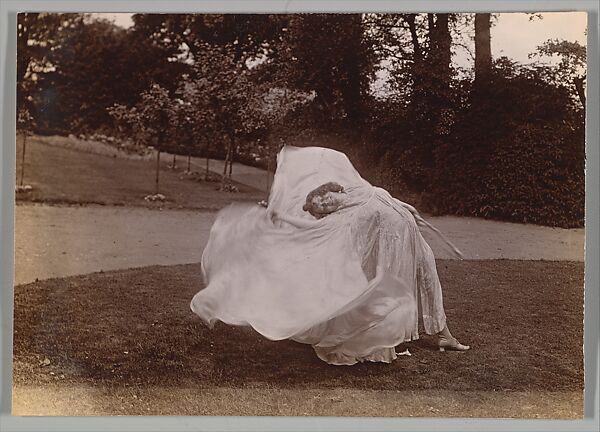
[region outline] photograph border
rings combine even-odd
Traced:
[[[598,30],[599,6],[597,0],[513,0],[497,1],[373,0],[369,1],[339,0],[320,2],[305,0],[138,1],[98,0],[75,1],[35,0],[3,0],[0,4],[0,85],[2,146],[0,154],[0,431],[42,431],[196,431],[200,430],[223,431],[253,430],[268,431],[298,430],[359,431],[431,430],[442,431],[504,431],[508,430],[553,431],[597,431],[599,427],[599,294],[599,145],[599,93]],[[14,247],[16,129],[16,13],[29,11],[70,12],[228,13],[371,12],[524,12],[582,11],[588,13],[588,49],[586,140],[586,191],[584,337],[585,367],[584,420],[539,420],[434,418],[296,417],[206,417],[178,416],[70,417],[20,417],[11,415]]]

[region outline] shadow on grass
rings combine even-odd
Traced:
[[[449,324],[455,336],[474,347],[468,353],[438,352],[428,338],[404,345],[412,352],[412,357],[401,357],[390,365],[366,363],[348,367],[329,366],[316,358],[311,347],[290,341],[269,341],[249,329],[218,324],[211,331],[189,310],[189,301],[202,286],[199,265],[159,266],[48,280],[15,287],[14,383],[28,384],[58,381],[86,381],[129,386],[161,386],[301,388],[351,388],[381,390],[412,390],[427,389],[508,391],[523,390],[579,390],[583,388],[583,263],[501,261],[438,261]]]

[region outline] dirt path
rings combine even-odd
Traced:
[[[205,244],[216,213],[184,210],[155,210],[140,208],[93,206],[81,207],[34,205],[17,205],[16,210],[15,237],[15,285],[43,279],[159,264],[167,265],[198,262]],[[466,259],[531,259],[583,261],[584,229],[571,230],[452,217],[437,217],[428,219],[464,252]],[[437,258],[450,258],[446,248],[436,239],[429,239]]]
[[[466,259],[506,259],[576,261],[584,261],[585,229],[570,229],[554,228],[528,224],[521,224],[493,221],[481,219],[450,216],[424,217],[437,228],[464,253]],[[432,238],[427,232],[423,234],[434,251],[436,258],[452,258],[437,238]]]
[[[104,270],[122,269],[157,264],[167,265],[198,262],[216,213],[180,210],[150,210],[142,208],[111,207],[107,206],[68,207],[37,205],[18,205],[16,209],[15,238],[15,284],[27,283],[35,280],[89,273]]]

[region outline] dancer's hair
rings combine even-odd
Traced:
[[[311,212],[312,206],[312,201],[314,197],[318,196],[322,196],[329,192],[343,192],[344,188],[340,184],[333,182],[330,182],[323,184],[313,190],[307,195],[305,203],[302,210]]]

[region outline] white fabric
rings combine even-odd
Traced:
[[[213,226],[202,259],[202,269],[206,287],[193,297],[191,309],[211,326],[218,320],[234,325],[248,325],[271,340],[291,339],[312,345],[319,358],[331,364],[350,365],[364,360],[389,362],[396,358],[394,347],[400,343],[418,338],[419,302],[425,330],[432,335],[446,327],[441,289],[432,252],[420,233],[409,206],[393,198],[384,190],[372,186],[361,177],[344,154],[333,150],[315,147],[299,148],[287,146],[281,150],[267,209],[257,206],[234,204],[220,212]],[[307,194],[317,186],[332,181],[344,185],[346,200],[341,209],[317,221],[302,209]],[[273,214],[300,217],[314,221],[311,227],[299,228],[273,218]]]

